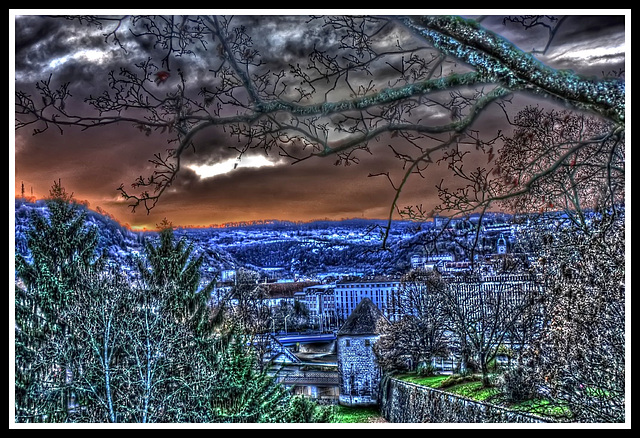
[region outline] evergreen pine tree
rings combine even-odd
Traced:
[[[156,247],[152,241],[145,242],[145,257],[137,260],[138,269],[145,286],[151,290],[153,294],[163,295],[166,300],[164,304],[177,321],[188,322],[196,332],[203,333],[211,329],[213,322],[209,317],[208,304],[211,292],[215,286],[215,280],[211,281],[199,290],[201,278],[201,270],[204,260],[204,255],[192,257],[194,249],[193,243],[188,243],[184,237],[176,241],[172,225],[165,218],[159,226],[159,241]]]
[[[234,333],[223,346],[214,369],[215,376],[213,389],[208,398],[210,415],[213,422],[232,423],[279,423],[287,421],[290,395],[286,388],[277,382],[264,371],[260,371],[256,363],[256,356],[244,342],[246,338],[241,333]]]
[[[46,201],[48,215],[35,211],[30,216],[30,226],[27,232],[27,243],[31,260],[16,254],[16,273],[24,282],[29,292],[33,297],[39,310],[47,321],[54,322],[59,312],[73,297],[80,275],[84,271],[98,268],[102,259],[96,256],[98,241],[98,231],[96,227],[86,227],[87,212],[74,201],[73,194],[68,194],[58,181],[54,183],[50,191],[50,196]]]
[[[16,286],[15,306],[15,417],[17,422],[66,421],[70,399],[70,383],[72,372],[67,366],[68,350],[59,346],[72,347],[66,338],[70,332],[67,320],[61,316],[78,291],[78,287],[83,273],[99,268],[102,258],[97,256],[98,233],[96,228],[85,227],[86,211],[79,207],[58,181],[53,184],[46,202],[47,210],[45,214],[35,210],[30,216],[30,225],[26,234],[29,255],[25,257],[17,253],[15,257],[16,275],[22,282]]]

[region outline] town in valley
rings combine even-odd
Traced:
[[[365,378],[368,391],[358,379],[341,377],[343,364],[338,353],[338,338],[347,326],[357,325],[352,319],[364,302],[375,307],[388,323],[398,322],[410,313],[419,311],[411,301],[418,295],[429,293],[428,276],[435,273],[457,296],[469,301],[463,307],[483,307],[473,300],[498,296],[506,302],[490,312],[516,311],[532,298],[544,293],[544,256],[536,252],[529,240],[533,234],[548,232],[552,234],[566,225],[567,215],[554,212],[543,215],[515,216],[503,213],[489,213],[458,218],[435,217],[428,222],[347,219],[340,221],[323,220],[310,222],[263,221],[256,223],[235,223],[212,227],[188,228],[174,227],[174,239],[183,239],[193,245],[193,257],[203,257],[201,285],[213,284],[210,294],[211,307],[224,302],[233,307],[242,305],[236,291],[243,288],[248,291],[253,305],[265,310],[256,323],[256,346],[273,376],[293,391],[323,403],[352,405],[377,403],[377,389]],[[136,258],[143,254],[145,241],[157,239],[157,231],[134,231],[99,213],[88,210],[88,224],[98,227],[101,238],[99,246],[109,254],[109,263],[135,282],[139,274],[134,267]],[[441,332],[446,347],[430,357],[429,362],[406,355],[407,368],[426,367],[439,374],[462,373],[469,362],[462,359],[463,352],[452,331],[448,329]],[[46,211],[43,203],[16,200],[16,250],[28,256],[24,233],[29,213],[35,210]],[[501,349],[495,349],[493,363],[507,367],[514,350],[523,347],[521,340],[506,333],[500,339]],[[589,220],[599,216],[593,212]]]

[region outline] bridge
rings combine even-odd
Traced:
[[[285,334],[275,335],[270,333],[266,333],[258,336],[254,341],[256,347],[260,345],[264,355],[263,360],[269,362],[277,362],[296,363],[301,364],[305,361],[297,357],[290,349],[290,347],[302,344],[327,344],[335,341],[336,337],[335,334],[310,333],[304,334]]]
[[[312,343],[327,342],[331,342],[336,340],[336,335],[332,333],[303,333],[301,334],[280,334],[275,336],[278,341],[284,345],[294,345],[298,343]]]

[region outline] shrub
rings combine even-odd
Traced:
[[[421,363],[417,368],[416,373],[417,375],[422,377],[431,376],[437,374],[436,369],[431,363]]]
[[[537,396],[537,388],[535,376],[534,377],[532,370],[519,366],[504,372],[497,380],[497,384],[501,390],[506,399],[511,402],[519,402],[532,399]]]

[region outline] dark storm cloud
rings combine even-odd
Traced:
[[[559,69],[567,69],[583,75],[601,77],[609,74],[616,70],[623,69],[625,56],[623,48],[625,44],[625,15],[604,15],[602,16],[590,16],[568,17],[555,37],[550,51],[542,60]]]
[[[117,36],[125,51],[115,42],[112,35],[106,36],[107,30],[112,25],[107,19],[103,24],[91,23],[85,20],[48,16],[26,16],[16,16],[15,70],[17,83],[30,85],[51,75],[53,81],[57,84],[71,81],[73,86],[80,87],[86,95],[94,87],[98,89],[105,83],[109,71],[119,72],[120,67],[134,68],[135,64],[146,59],[151,54],[157,53],[151,40],[147,38],[131,38],[128,32],[120,31]],[[127,25],[126,19],[122,27]]]
[[[56,56],[67,48],[61,49],[67,42],[66,37],[73,33],[75,29],[84,28],[85,26],[73,20],[67,20],[61,17],[57,17],[40,15],[17,15],[15,18],[15,39],[16,55],[21,54],[22,50],[45,43],[50,49],[51,55]]]
[[[32,48],[43,41],[52,39],[59,28],[59,24],[53,21],[44,21],[39,17],[35,17],[25,16],[15,20],[15,46],[16,60],[15,58],[16,71],[21,71],[29,66],[27,54],[32,53]],[[43,52],[43,58],[49,58]]]
[[[59,60],[68,55],[78,48],[90,49],[101,45],[101,40],[79,32],[85,29],[72,21],[36,16],[22,16],[16,18],[16,45],[15,62],[17,79],[29,78],[36,74],[40,74],[44,71],[53,70],[52,61]]]
[[[260,52],[260,57],[266,62],[274,64],[275,68],[287,68],[290,63],[295,63],[305,58],[314,48],[320,51],[332,47],[337,43],[330,28],[323,26],[322,20],[312,18],[308,16],[278,15],[264,15],[262,16],[246,16],[234,17],[234,21],[245,26],[253,37],[252,41],[256,50]]]
[[[625,28],[625,15],[583,15],[579,16],[568,17],[562,28],[557,34],[555,38],[558,44],[575,41],[595,40],[599,42],[600,38],[608,38],[614,35],[622,35],[624,38]]]
[[[211,165],[236,158],[235,141],[219,128],[208,129],[196,137],[196,152],[185,152],[179,177],[149,216],[142,208],[133,215],[116,190],[121,183],[128,189],[138,176],[148,176],[154,168],[148,159],[170,147],[166,138],[156,133],[147,137],[124,123],[107,129],[82,131],[68,128],[62,136],[53,128],[44,136],[32,136],[27,130],[16,133],[16,187],[24,180],[27,187],[34,186],[40,196],[46,195],[53,181],[62,178],[63,184],[80,199],[88,199],[129,224],[152,226],[166,217],[176,224],[203,225],[237,220],[333,218],[363,216],[386,217],[395,193],[385,177],[369,178],[369,173],[391,171],[395,182],[401,174],[401,163],[393,157],[388,147],[389,137],[371,145],[373,154],[359,153],[360,166],[334,166],[332,158],[305,161],[295,165],[283,164],[258,168],[239,168],[231,173],[202,179],[189,165]],[[74,21],[28,16],[16,17],[16,88],[29,87],[52,74],[56,84],[71,80],[73,96],[80,100],[87,95],[101,92],[109,71],[124,66],[131,68],[151,51],[158,55],[160,49],[149,47],[150,39],[130,40],[126,31],[119,34],[128,52],[123,54],[112,42],[104,43],[104,30]],[[275,71],[300,63],[306,66],[308,54],[315,48],[321,50],[336,48],[339,42],[334,32],[319,19],[306,24],[307,17],[288,15],[266,15],[262,16],[235,16],[234,22],[246,26],[261,57]],[[624,22],[612,17],[578,17],[567,21],[568,29],[557,35],[553,49],[545,60],[557,68],[570,68],[580,73],[602,67],[594,59],[624,60],[624,51],[619,46],[624,34]],[[432,166],[424,179],[415,177],[403,190],[399,207],[422,203],[429,205],[435,201],[435,186],[447,173],[446,166]],[[212,75],[209,55],[214,48],[199,51],[200,57],[185,56],[172,62],[172,68],[189,69],[189,88],[196,90]],[[544,38],[546,33],[525,32],[512,24],[502,25],[502,16],[488,17],[483,24],[511,39],[525,50],[531,50],[533,34]],[[483,115],[473,127],[491,138],[500,127],[502,112],[496,116]],[[616,50],[595,52],[587,50],[607,45]],[[387,77],[376,72],[376,84],[386,84]],[[280,160],[275,150],[268,157],[273,162]],[[588,38],[590,32],[598,36],[596,42]],[[394,44],[396,35],[390,36],[388,44]],[[261,151],[248,151],[248,155],[265,153]],[[168,82],[167,86],[175,86],[178,82]],[[169,81],[177,81],[174,74]]]

